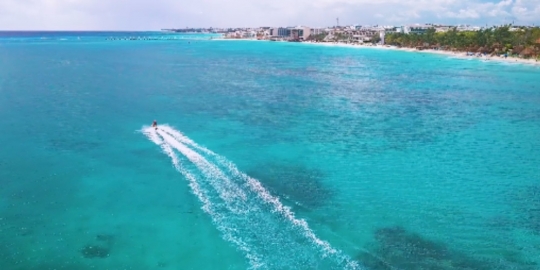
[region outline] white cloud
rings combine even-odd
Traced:
[[[293,2],[282,0],[154,0],[116,0],[112,1],[102,0],[0,0],[0,29],[42,29],[46,30],[59,29],[95,30],[100,29],[129,30],[152,30],[173,27],[245,26],[274,25],[304,25],[325,26],[334,25],[337,16],[342,24],[360,23],[365,24],[401,24],[435,22],[448,23],[458,23],[499,24],[507,22],[512,19],[523,24],[540,23],[540,0],[381,0],[377,1],[371,0],[297,0]]]
[[[479,13],[476,10],[472,9],[462,9],[457,12],[454,12],[450,11],[446,13],[446,16],[452,18],[461,18],[459,19],[470,18],[475,19],[480,17]]]
[[[516,1],[511,10],[512,14],[516,20],[516,23],[536,23],[536,25],[540,25],[540,0],[516,0]]]

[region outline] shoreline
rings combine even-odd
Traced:
[[[320,46],[336,47],[359,48],[368,48],[384,50],[389,50],[410,52],[417,53],[428,53],[442,55],[451,57],[455,58],[466,59],[474,59],[484,61],[482,62],[491,61],[505,63],[523,64],[535,66],[540,66],[540,61],[533,59],[525,59],[521,58],[511,57],[506,58],[497,56],[468,56],[466,52],[457,52],[445,51],[429,49],[421,50],[417,50],[413,48],[400,48],[395,46],[387,45],[357,45],[337,43],[326,43],[306,42],[302,42],[303,44],[322,45]]]
[[[394,46],[388,45],[359,45],[349,44],[330,42],[292,42],[296,43],[331,47],[357,48],[355,49],[368,48],[385,50],[406,51],[404,52],[426,53],[437,54],[455,58],[466,59],[473,59],[480,60],[484,62],[488,62],[491,61],[504,63],[523,64],[534,66],[540,66],[540,61],[533,59],[525,59],[521,58],[511,57],[506,58],[497,56],[468,56],[466,52],[460,52],[462,51],[455,52],[438,50],[428,49],[423,50],[419,50],[412,48],[402,48]],[[255,41],[268,42],[277,42],[282,43],[287,41],[271,41],[267,40],[247,39],[228,39],[225,38],[221,39],[213,39],[216,40]]]

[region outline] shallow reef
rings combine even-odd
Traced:
[[[416,233],[408,231],[404,228],[399,226],[380,228],[376,230],[374,235],[375,241],[367,246],[365,251],[358,255],[357,259],[369,269],[374,270],[392,269],[415,270],[472,270],[519,269],[536,269],[537,266],[529,263],[521,262],[505,262],[501,261],[495,262],[471,256],[455,250],[450,249],[442,243],[427,239]]]
[[[323,172],[317,169],[309,168],[301,164],[296,164],[281,162],[270,163],[257,166],[253,169],[247,171],[247,174],[259,180],[271,193],[276,195],[285,200],[292,201],[295,205],[309,209],[320,207],[330,200],[333,194],[331,190],[323,185],[322,180],[325,177]]]
[[[83,257],[91,259],[96,258],[104,258],[109,257],[110,252],[109,248],[97,245],[86,245],[85,247],[81,249],[81,253]]]
[[[46,148],[53,151],[71,151],[79,153],[83,153],[102,147],[102,143],[98,142],[87,141],[77,140],[69,138],[62,138],[57,138],[47,140]]]
[[[540,185],[535,185],[526,187],[520,194],[519,198],[516,205],[518,205],[518,211],[522,213],[522,222],[527,229],[532,230],[536,234],[540,235]]]
[[[114,235],[106,234],[97,234],[93,242],[84,246],[80,251],[84,258],[92,259],[99,258],[106,258],[110,256],[112,246],[115,238]]]
[[[516,214],[515,216],[505,216],[505,218],[509,220],[507,227],[512,228],[518,227],[519,228],[525,229],[536,235],[540,235],[540,185],[528,185],[510,191],[505,198],[510,206],[511,205]]]
[[[95,268],[87,265],[75,263],[73,262],[67,262],[62,260],[58,260],[60,261],[50,262],[40,263],[36,265],[20,265],[18,266],[20,267],[15,269],[34,270],[71,270],[75,269],[80,270],[95,269]],[[13,268],[9,268],[7,269],[11,269]],[[6,268],[1,268],[4,269]]]

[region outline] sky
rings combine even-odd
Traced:
[[[361,0],[193,0],[0,0],[0,30],[159,30],[165,28],[206,27],[246,27],[269,26],[299,26],[324,27],[337,25],[336,17],[341,25],[406,25],[419,23],[470,24],[479,26],[504,24],[513,22],[518,25],[540,25],[540,0]]]

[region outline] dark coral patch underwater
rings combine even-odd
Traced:
[[[534,233],[540,235],[540,185],[531,185],[533,186],[528,186],[518,191],[512,199],[511,202],[513,204],[520,214],[519,222],[521,226],[532,231]]]
[[[110,250],[107,248],[102,246],[94,245],[86,245],[81,251],[82,255],[86,258],[92,259],[95,258],[104,258],[109,257]]]
[[[106,258],[110,256],[111,250],[115,237],[114,235],[106,234],[98,234],[95,238],[95,243],[89,244],[83,247],[80,251],[84,258],[92,259],[97,258]]]
[[[366,247],[366,251],[358,255],[357,259],[370,270],[392,270],[396,269],[409,270],[487,270],[520,269],[527,270],[538,269],[536,265],[525,262],[501,260],[495,261],[479,258],[451,249],[442,243],[427,239],[416,233],[405,230],[402,226],[380,228],[375,231],[375,241]]]
[[[259,180],[272,193],[285,200],[292,201],[293,204],[308,209],[313,209],[322,206],[332,198],[333,194],[332,190],[323,185],[322,181],[325,176],[323,172],[317,169],[308,168],[300,164],[296,164],[280,162],[261,165],[248,171],[249,175]]]

